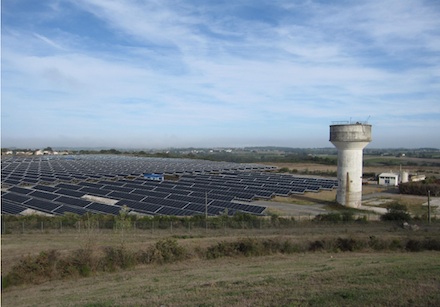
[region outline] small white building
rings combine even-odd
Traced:
[[[390,173],[382,173],[379,175],[379,179],[378,183],[379,185],[390,186],[397,186],[399,183],[399,176],[398,174]]]

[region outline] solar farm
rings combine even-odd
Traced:
[[[336,189],[337,180],[293,176],[276,173],[276,168],[264,165],[206,161],[202,160],[160,158],[151,158],[111,155],[73,155],[69,156],[8,157],[1,160],[2,205],[1,214],[20,215],[34,213],[53,215],[62,215],[66,213],[84,214],[88,212],[93,213],[117,215],[123,207],[134,214],[147,215],[160,215],[189,216],[207,214],[211,216],[223,214],[233,215],[238,212],[264,216],[266,207],[253,204],[254,200],[269,200],[275,196],[283,196]],[[151,180],[146,174],[160,175],[163,180]]]

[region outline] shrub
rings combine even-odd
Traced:
[[[59,260],[60,253],[54,250],[51,250],[46,252],[42,252],[36,256],[28,256],[20,260],[20,262],[12,268],[11,272],[6,275],[2,280],[2,287],[5,288],[9,286],[17,285],[25,283],[40,283],[57,276],[57,264]]]
[[[312,242],[310,242],[308,250],[311,251],[319,251],[324,249],[325,243],[323,240],[316,240]]]
[[[342,221],[342,219],[341,214],[337,213],[327,213],[329,214],[317,215],[314,219],[314,221],[325,221],[337,223],[341,221]]]
[[[381,240],[374,236],[370,236],[368,243],[368,246],[373,249],[377,251],[386,250],[388,246],[387,242],[383,240]]]
[[[186,258],[188,254],[187,250],[183,247],[178,245],[177,241],[172,238],[166,238],[168,239],[159,240],[149,252],[150,257],[150,261],[160,263],[165,263],[182,260]]]
[[[411,239],[407,241],[406,246],[406,250],[413,252],[418,252],[423,250],[423,243],[419,240]]]
[[[431,250],[440,251],[440,239],[436,238],[438,239],[430,238],[426,238],[423,243],[423,248],[426,250]]]
[[[336,248],[341,251],[355,251],[360,250],[365,247],[365,246],[364,242],[358,239],[357,240],[352,238],[338,238],[336,241]]]
[[[345,211],[341,213],[341,217],[342,221],[347,222],[352,221],[354,220],[353,216],[353,212],[349,211]]]
[[[381,216],[381,220],[384,221],[407,221],[407,222],[411,220],[411,217],[407,211],[406,205],[402,205],[397,203],[393,203],[387,206],[387,210],[388,212]]]
[[[90,276],[93,271],[96,271],[96,260],[93,256],[93,253],[91,249],[85,248],[87,249],[81,249],[74,251],[72,255],[66,259],[60,260],[58,267],[59,272],[60,270],[61,277],[68,277],[78,275],[84,277]]]
[[[119,268],[124,269],[128,269],[126,268],[132,267],[137,264],[135,254],[122,246],[118,247],[108,247],[104,248],[104,256],[101,260],[100,265],[103,271],[114,271]]]

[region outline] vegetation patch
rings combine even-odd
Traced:
[[[174,238],[167,238],[158,241],[147,250],[131,251],[122,246],[116,247],[104,247],[100,254],[91,249],[78,249],[63,257],[60,252],[55,250],[44,251],[35,256],[27,256],[21,259],[2,279],[2,288],[23,284],[38,284],[50,280],[77,277],[86,277],[99,272],[110,272],[128,269],[141,264],[160,264],[171,263],[194,257],[198,253],[191,253],[186,249],[178,244]],[[263,256],[275,254],[286,254],[310,252],[351,252],[360,251],[367,252],[371,250],[378,251],[393,251],[397,250],[415,252],[429,250],[440,251],[440,238],[382,239],[373,236],[368,239],[351,237],[324,238],[312,241],[294,241],[287,238],[243,238],[232,241],[222,241],[207,247],[202,254],[202,258],[211,259],[226,257],[248,257]]]
[[[440,194],[440,180],[433,176],[426,179],[421,182],[411,182],[403,183],[399,184],[399,192],[402,194],[421,195],[425,196],[428,195],[428,191],[429,191],[431,196],[439,196]]]

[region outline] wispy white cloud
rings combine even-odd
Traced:
[[[69,1],[68,10],[96,27],[88,31],[81,29],[80,21],[73,19],[65,24],[78,22],[77,26],[42,27],[49,17],[42,13],[30,31],[6,20],[3,38],[3,100],[12,101],[2,104],[3,134],[18,136],[24,134],[50,135],[55,130],[62,134],[95,135],[96,139],[111,141],[107,136],[109,132],[120,138],[130,134],[132,142],[139,142],[144,138],[164,140],[163,145],[175,146],[168,141],[192,144],[218,140],[221,147],[229,137],[234,144],[252,142],[257,145],[257,134],[266,146],[271,134],[275,143],[285,145],[293,139],[306,143],[306,137],[300,133],[306,129],[310,138],[326,146],[327,134],[321,135],[331,120],[370,117],[382,126],[399,126],[413,116],[413,129],[419,129],[419,123],[429,123],[433,130],[440,129],[438,99],[440,92],[438,55],[440,23],[436,17],[440,9],[430,2],[409,1],[359,2],[352,4],[336,2],[327,3],[307,1],[292,4],[288,1],[252,3],[226,2],[221,5],[207,3],[197,5],[189,1],[80,1]],[[65,3],[52,1],[50,25],[67,18]],[[36,114],[45,119],[40,132],[31,124]],[[258,15],[264,4],[267,14]]]
[[[34,36],[43,41],[49,45],[59,50],[65,50],[62,46],[50,39],[44,36],[37,33],[34,33]]]

